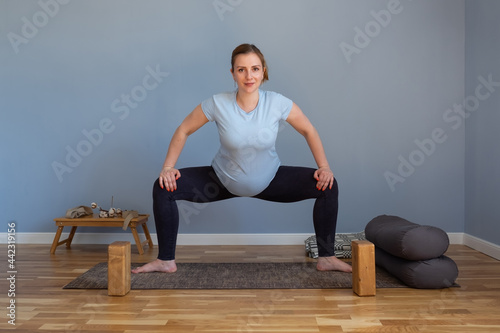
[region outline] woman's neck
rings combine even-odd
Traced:
[[[239,107],[246,112],[250,112],[254,110],[257,106],[259,101],[259,90],[257,90],[251,93],[246,93],[238,90],[237,94],[236,95],[236,101]]]

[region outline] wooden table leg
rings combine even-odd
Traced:
[[[137,232],[137,229],[135,223],[134,225],[130,225],[130,228],[132,232],[139,254],[141,254],[141,256],[144,252],[139,236]]]
[[[73,238],[77,229],[77,226],[73,226],[67,239],[66,246],[66,248],[70,248]]]
[[[54,254],[59,242],[60,237],[62,233],[64,227],[63,226],[59,226],[56,232],[56,234],[51,247],[50,252],[52,254]]]
[[[146,239],[150,248],[154,247],[153,246],[153,243],[151,237],[146,223],[143,223],[142,226]]]

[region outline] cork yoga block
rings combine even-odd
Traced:
[[[352,241],[352,279],[353,291],[359,296],[375,296],[376,294],[375,248],[373,243],[365,240]]]
[[[131,287],[131,246],[130,242],[122,241],[117,241],[108,246],[108,296],[124,296],[130,291]]]

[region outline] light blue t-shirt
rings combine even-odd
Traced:
[[[275,144],[281,120],[286,120],[291,110],[293,102],[279,93],[268,91],[259,90],[259,101],[257,107],[249,113],[242,110],[236,102],[236,91],[218,94],[202,102],[201,107],[209,121],[215,121],[218,129],[221,145],[212,162],[212,166],[224,186],[232,193],[239,196],[254,196],[263,191],[273,179],[280,165],[280,161],[275,148]]]

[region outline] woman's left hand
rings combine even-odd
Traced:
[[[322,167],[318,169],[314,172],[314,177],[317,181],[316,189],[324,191],[327,188],[331,189],[333,185],[334,180],[334,176],[333,173],[329,167]]]

